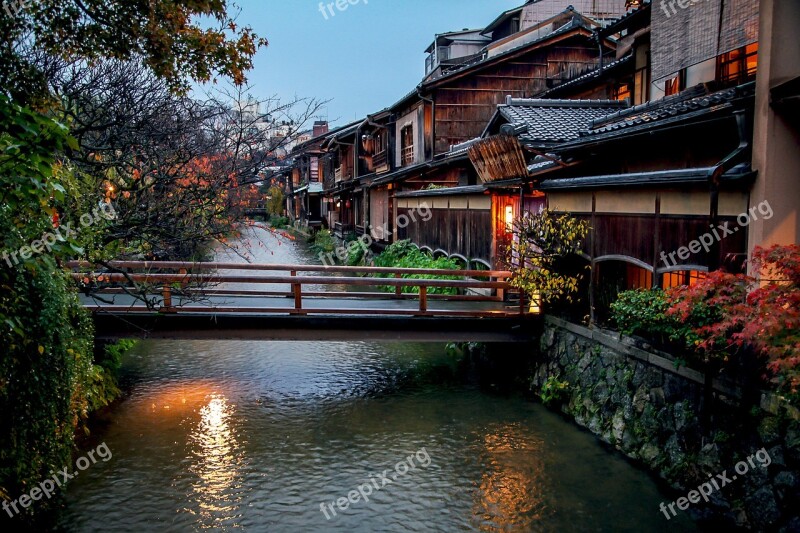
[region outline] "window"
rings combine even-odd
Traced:
[[[718,57],[717,64],[717,81],[724,85],[739,85],[754,80],[756,75],[758,63],[758,42],[745,47],[734,50]]]
[[[382,130],[375,134],[375,153],[380,154],[386,151],[387,147],[387,139],[388,135]]]
[[[665,83],[665,96],[677,94],[686,88],[686,69],[682,69],[675,78],[669,79]]]
[[[653,274],[648,270],[631,264],[627,264],[626,287],[627,290],[642,289],[648,289],[652,288],[653,280]]]
[[[510,34],[512,35],[519,32],[520,30],[520,18],[517,17],[512,19],[510,25]]]
[[[626,83],[618,85],[614,90],[613,99],[620,101],[623,101],[631,97],[630,85]]]
[[[409,125],[401,128],[401,165],[405,166],[413,163],[415,158],[414,147],[413,125]]]
[[[682,286],[693,286],[697,284],[697,282],[707,277],[706,272],[696,271],[677,271],[664,274],[662,278],[662,288],[665,289]]]
[[[635,50],[635,69],[633,88],[633,104],[636,105],[644,104],[650,100],[651,81],[650,70],[650,51],[649,44],[645,45],[637,46]]]

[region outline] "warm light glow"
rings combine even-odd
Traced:
[[[541,529],[535,526],[543,520],[548,511],[553,512],[548,509],[543,488],[549,485],[541,454],[542,441],[534,435],[530,429],[517,424],[504,424],[490,429],[484,438],[481,460],[484,466],[484,470],[478,483],[473,506],[473,516],[478,519],[483,531],[536,531]]]
[[[538,293],[534,293],[531,300],[529,310],[530,314],[541,314],[541,295]]]
[[[512,205],[507,205],[505,208],[505,222],[507,231],[511,232],[513,228],[514,218],[514,210]]]
[[[196,446],[193,452],[194,459],[190,469],[199,479],[193,486],[196,498],[202,516],[207,520],[211,521],[222,516],[231,516],[231,512],[239,502],[231,495],[238,483],[241,453],[235,430],[232,426],[231,416],[234,410],[225,397],[217,394],[212,394],[207,404],[200,408],[200,422],[190,438]]]

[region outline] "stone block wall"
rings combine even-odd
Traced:
[[[547,317],[531,381],[534,393],[555,396],[551,404],[606,442],[668,482],[675,490],[674,510],[682,512],[676,502],[681,503],[694,518],[726,526],[758,531],[800,531],[800,425],[798,412],[772,395],[762,394],[760,405],[740,401],[738,390],[717,383],[707,412],[704,376],[698,371],[678,367],[668,354],[640,349],[634,341],[606,331],[586,328]],[[691,492],[712,481],[718,481],[719,489],[695,503],[687,501],[699,497]],[[744,475],[736,475],[736,466],[749,458],[751,463]],[[654,508],[654,520],[667,520],[668,512]],[[706,412],[710,418],[700,420]]]

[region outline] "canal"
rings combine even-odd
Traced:
[[[95,424],[84,451],[105,442],[113,457],[93,465],[68,485],[63,509],[55,519],[62,531],[320,531],[694,531],[693,523],[686,519],[665,520],[658,503],[673,500],[647,475],[556,414],[519,396],[481,390],[474,375],[440,344],[384,344],[369,342],[191,342],[143,341],[126,356],[122,381],[127,396]],[[258,262],[293,263],[314,261],[304,245],[254,228],[238,252],[220,250],[216,258],[227,262],[247,253]]]

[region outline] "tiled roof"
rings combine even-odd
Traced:
[[[481,140],[481,137],[477,137],[456,145],[451,145],[450,150],[447,152],[435,156],[435,159],[448,159],[463,155],[467,153],[470,147]]]
[[[511,124],[522,131],[519,136],[520,142],[532,144],[553,144],[578,139],[580,132],[588,129],[592,122],[626,106],[625,102],[609,100],[583,100],[509,99],[507,104],[498,107],[498,113]]]
[[[605,36],[617,33],[626,27],[631,21],[643,16],[649,16],[649,12],[651,5],[650,0],[644,0],[645,3],[640,7],[629,12],[617,19],[608,23],[600,32],[601,36]]]
[[[660,121],[711,111],[720,106],[726,105],[739,98],[750,96],[754,94],[754,83],[709,94],[703,86],[699,85],[675,95],[623,110],[613,114],[594,120],[586,132],[581,132],[581,136],[590,136],[608,133],[645,126]]]

